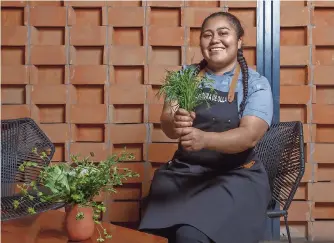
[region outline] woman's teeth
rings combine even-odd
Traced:
[[[211,48],[210,51],[220,51],[224,50],[224,48]]]

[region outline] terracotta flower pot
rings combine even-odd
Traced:
[[[66,212],[65,227],[70,241],[83,241],[89,239],[93,236],[95,228],[95,224],[93,220],[93,209],[90,207],[80,207],[77,205],[73,205],[75,206],[66,207],[65,212]],[[84,213],[84,217],[85,218],[76,220],[76,215],[80,212]]]

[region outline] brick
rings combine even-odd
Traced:
[[[334,122],[334,106],[332,105],[323,105],[313,104],[312,108],[313,112],[313,123],[322,124],[333,124]]]
[[[78,7],[73,8],[69,6],[68,13],[68,25],[71,26],[76,26],[74,25],[83,26],[97,26],[106,25],[106,11],[107,11],[105,7],[100,8],[96,7],[90,8],[90,9]]]
[[[147,130],[145,124],[111,124],[110,127],[111,144],[124,144],[145,143],[146,141],[146,134]],[[125,134],[131,134],[131,136],[125,136]]]
[[[151,129],[151,140],[153,143],[157,142],[167,142],[165,143],[172,142],[177,142],[177,140],[175,139],[171,139],[166,136],[162,130],[159,125],[154,124],[153,129]]]
[[[28,67],[26,66],[1,66],[1,83],[4,84],[28,84],[29,82],[29,78]]]
[[[33,0],[35,1],[30,1],[29,0],[28,5],[33,6],[64,6],[64,2],[63,0],[49,1],[45,1]]]
[[[178,66],[162,65],[148,65],[147,70],[147,71],[148,76],[146,84],[157,85],[162,85],[163,83],[164,78],[166,75],[167,74],[166,71],[176,71],[181,70],[182,66]]]
[[[164,96],[159,97],[158,94],[157,96],[160,87],[156,87],[148,86],[147,89],[147,103],[152,104],[163,104],[164,102]]]
[[[106,64],[106,57],[107,49],[103,46],[79,46],[73,47],[75,46],[70,46],[70,64],[75,65],[101,65]]]
[[[182,26],[193,27],[201,27],[203,21],[206,17],[215,12],[221,11],[221,9],[219,8],[208,8],[192,7],[188,7],[190,8],[185,8],[184,13],[184,21],[182,25]]]
[[[307,115],[307,110],[304,105],[281,105],[280,112],[280,121],[300,121],[304,123],[306,123],[308,114]]]
[[[30,10],[30,25],[35,26],[48,26],[52,27],[61,26],[65,26],[66,24],[66,7],[43,6],[42,6],[38,7],[31,7]]]
[[[145,25],[144,7],[116,7],[114,8],[108,8],[108,25],[111,25],[117,27],[141,27]],[[123,16],[127,16],[126,18]],[[128,14],[131,13],[130,15]]]
[[[232,8],[256,8],[257,6],[256,1],[241,1],[237,0],[239,1],[224,1],[224,5],[228,7],[229,9]]]
[[[333,232],[334,225],[334,221],[317,221],[310,223],[312,224],[311,229],[309,240],[314,241],[332,241],[333,238],[334,240],[334,230]]]
[[[326,87],[318,86],[316,90],[316,95],[317,99],[316,102],[317,104],[334,105],[334,87]]]
[[[332,125],[317,125],[316,128],[316,137],[315,142],[326,143],[334,143],[334,124],[330,124]]]
[[[1,11],[1,26],[20,26],[27,25],[27,23],[24,18],[27,13],[24,8],[18,8],[14,7],[16,8],[2,8]]]
[[[257,43],[257,32],[256,27],[252,27],[250,26],[248,27],[247,28],[246,33],[243,39],[243,46],[246,47],[256,47]]]
[[[146,1],[147,6],[152,7],[163,7],[167,8],[170,7],[174,8],[176,7],[180,7],[184,5],[183,2],[184,1],[175,1],[177,0],[169,1],[162,1],[158,0],[160,1]]]
[[[201,47],[188,47],[186,50],[186,55],[187,59],[186,60],[186,64],[188,64],[199,63],[203,58],[200,48]],[[183,58],[184,60],[184,57]]]
[[[85,124],[95,124],[93,123],[99,124],[103,124],[107,122],[107,106],[103,104],[96,104],[92,105],[88,104],[79,104],[75,105],[71,105],[70,108],[70,122],[72,123]]]
[[[80,84],[84,85],[89,84],[106,84],[107,82],[107,66],[103,65],[71,65],[70,68],[70,83],[79,85]]]
[[[312,31],[313,44],[319,46],[326,46],[333,45],[334,43],[334,26],[315,26]]]
[[[305,171],[301,181],[302,183],[305,182],[312,182],[313,180],[312,171],[313,173],[313,165],[309,163],[306,163],[305,167]]]
[[[145,67],[143,66],[110,66],[110,83],[113,84],[123,84],[134,85],[146,83],[147,77],[147,71]]]
[[[1,88],[1,100],[2,104],[8,104],[12,105],[25,104],[27,100],[26,98],[27,96],[27,86],[25,85],[2,85]]]
[[[2,120],[9,119],[14,119],[21,118],[30,117],[30,109],[29,105],[3,105],[2,103],[1,108],[1,118]]]
[[[334,47],[332,46],[324,46],[322,47],[318,47],[313,51],[314,55],[313,62],[314,65],[323,65],[325,66],[332,65],[333,67],[334,63]]]
[[[297,26],[307,26],[309,23],[309,13],[308,8],[307,6],[303,7],[295,6],[281,6],[280,11],[280,18],[281,22],[280,23],[281,27],[285,27],[292,26],[296,27]]]
[[[256,27],[257,23],[256,22],[256,8],[240,9],[236,8],[232,8],[227,11],[229,12],[236,16],[240,21],[242,26],[244,26],[246,30],[246,34],[247,32],[247,28],[252,27]]]
[[[110,195],[111,199],[116,200],[137,200],[141,199],[141,188],[139,188],[136,184],[135,186],[127,188],[128,187],[121,187],[116,189],[117,191],[118,192]]]
[[[65,55],[66,47],[64,46],[31,46],[31,52],[30,63],[34,65],[62,65],[66,64],[66,53]]]
[[[34,28],[36,27],[31,27],[30,42],[31,45],[64,45],[68,35],[68,31],[64,30],[66,29],[62,27],[40,27]]]
[[[27,44],[28,38],[28,34],[27,27],[25,26],[2,26],[1,31],[1,45],[4,46],[23,46]]]
[[[148,111],[149,115],[148,122],[153,123],[160,123],[160,117],[163,109],[163,105],[161,104],[150,104],[148,109],[149,109]]]
[[[144,65],[146,62],[146,52],[145,47],[141,46],[137,47],[138,46],[110,46],[110,51],[109,64],[116,65],[129,65],[127,66],[134,65]]]
[[[316,125],[314,124],[303,124],[304,141],[305,143],[309,143],[314,142],[314,141],[316,137]]]
[[[67,73],[68,73],[67,69],[68,68],[63,65],[56,66],[50,65],[36,66],[32,65],[31,64],[29,73],[30,77],[29,78],[30,84],[52,84],[50,85],[59,84],[63,84],[68,83],[67,78],[68,77]]]
[[[334,18],[334,13],[332,8],[323,8],[321,9],[315,8],[311,16],[311,24],[313,24],[315,26],[332,26],[334,25],[334,21],[333,16]]]
[[[150,48],[149,46],[148,51],[148,56],[149,60],[148,61],[150,65],[165,65],[176,66],[181,65],[182,61],[181,59],[182,57],[182,53],[183,47],[171,47],[173,46],[165,47],[156,47],[157,46]]]
[[[332,182],[318,182],[316,183],[310,184],[310,188],[309,189],[310,191],[308,200],[313,200],[313,202],[321,202],[325,203],[330,202],[334,202],[334,193],[327,193],[329,192],[333,192],[334,190],[334,183]]]
[[[114,210],[109,210],[109,219],[113,222],[135,222],[139,221],[139,202],[114,202],[110,205],[113,209]]]
[[[280,70],[280,85],[306,85],[308,82],[308,68],[304,67],[281,67]]]
[[[72,141],[79,142],[93,142],[100,143],[105,142],[107,135],[106,137],[106,132],[105,125],[103,124],[72,124],[72,125],[71,129]]]
[[[183,27],[166,27],[150,26],[148,31],[149,41],[149,45],[156,46],[181,46],[185,44],[185,41],[184,36],[185,32]]]
[[[66,1],[66,4],[73,7],[81,7],[79,8],[88,7],[86,8],[95,7],[102,7],[106,6],[106,1]]]
[[[331,66],[314,66],[314,84],[319,85],[333,85],[334,83],[334,78],[333,80],[334,74],[334,68]]]
[[[318,8],[323,7],[334,7],[334,2],[332,1],[325,1],[315,0],[317,1],[312,1],[311,3],[313,6]]]
[[[311,208],[308,202],[298,201],[293,201],[290,206],[289,211],[288,209],[289,217],[289,221],[298,222],[302,222],[309,221],[310,219],[310,208]],[[283,217],[282,219],[281,217],[281,221],[284,221]]]
[[[151,162],[161,162],[163,163],[168,161],[171,160],[174,154],[178,147],[178,144],[174,143],[153,143],[148,145],[148,161]]]
[[[281,46],[280,55],[281,59],[280,60],[280,64],[288,66],[289,65],[305,65],[309,64],[310,59],[309,54],[309,47],[307,46]],[[293,56],[292,54],[293,52]]]
[[[143,123],[144,121],[143,117],[144,115],[144,105],[142,104],[136,104],[126,105],[120,104],[118,105],[110,105],[109,108],[110,119],[111,123]]]
[[[311,91],[310,86],[309,86],[303,85],[305,86],[280,86],[280,103],[283,104],[307,104],[310,100],[311,95]]]
[[[334,144],[323,144],[317,143],[314,145],[313,160],[317,163],[333,163],[334,165]]]
[[[70,138],[70,128],[69,124],[39,124],[40,128],[45,132],[48,137],[52,142],[53,143],[63,143],[67,142]]]
[[[334,204],[327,204],[315,203],[317,204],[313,204],[311,212],[312,212],[312,220],[317,219],[334,219]]]
[[[146,86],[144,85],[131,85],[133,86],[127,85],[112,85],[110,88],[110,104],[144,104],[145,102]]]
[[[166,8],[156,7],[152,7],[147,9],[146,16],[146,25],[157,26],[162,26],[160,27],[167,26],[177,27],[181,26],[181,22],[183,21],[183,9],[181,8]]]
[[[68,106],[64,104],[48,104],[38,105],[32,104],[31,107],[31,118],[35,120],[38,123],[44,124],[47,123],[47,124],[54,123],[64,123],[68,121]]]
[[[35,85],[31,86],[31,99],[32,103],[37,104],[66,104],[67,89],[66,85]]]
[[[4,7],[24,7],[28,4],[26,3],[30,3],[27,1],[1,1],[1,6]]]
[[[81,46],[101,46],[105,45],[106,41],[106,37],[107,31],[105,26],[92,26],[89,25],[85,26],[73,26],[70,31],[70,45]],[[110,30],[109,34],[110,32],[111,34],[111,28]]]
[[[108,156],[112,155],[111,154],[111,151],[108,145],[104,143],[71,143],[70,146],[70,154],[73,155],[77,155],[81,158],[89,156],[91,152],[94,153],[94,157],[90,158],[94,161],[97,161],[106,160]]]
[[[321,182],[325,182],[334,181],[334,163],[332,164],[318,164],[317,175],[317,181]]]

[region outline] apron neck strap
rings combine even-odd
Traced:
[[[234,100],[235,96],[235,91],[237,83],[238,78],[240,73],[240,66],[241,65],[237,64],[234,75],[232,79],[232,81],[230,85],[230,88],[228,94],[228,100],[230,103]]]

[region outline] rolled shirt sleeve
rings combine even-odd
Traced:
[[[272,122],[273,114],[273,99],[271,87],[267,78],[257,73],[250,74],[249,84],[248,97],[243,115],[244,116],[255,116],[262,119],[270,126]]]

